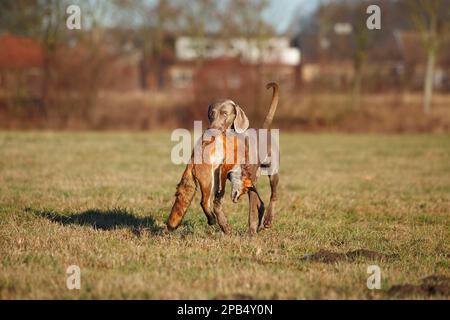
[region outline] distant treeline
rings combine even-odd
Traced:
[[[307,130],[390,131],[448,131],[448,113],[443,109],[450,89],[449,0],[350,1],[338,0],[321,2],[312,13],[295,16],[284,36],[301,50],[301,64],[291,69],[282,65],[267,65],[262,61],[250,66],[235,58],[209,61],[200,54],[206,49],[199,45],[197,58],[190,62],[178,61],[175,51],[176,39],[181,36],[203,39],[213,37],[228,40],[236,37],[257,43],[277,35],[274,28],[262,16],[270,4],[268,0],[195,0],[191,1],[175,0],[148,1],[144,0],[83,1],[55,0],[1,0],[0,5],[0,127],[5,128],[103,129],[154,129],[188,126],[193,119],[203,119],[207,104],[216,98],[229,97],[245,106],[255,123],[259,123],[265,112],[268,97],[263,85],[270,80],[278,81],[282,88],[281,106],[276,121],[283,128]],[[82,17],[82,30],[69,30],[66,25],[67,6],[80,5]],[[381,30],[368,30],[366,24],[368,5],[378,5],[381,10]],[[181,80],[192,73],[193,86],[182,89],[175,88],[169,80],[176,70]],[[438,95],[432,101],[432,94],[437,91]],[[424,119],[423,111],[429,115]]]

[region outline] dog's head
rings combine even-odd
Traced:
[[[217,102],[210,105],[208,109],[209,128],[219,130],[223,132],[229,129],[234,129],[238,133],[243,133],[249,126],[249,121],[243,110],[235,103],[231,100],[225,100]]]

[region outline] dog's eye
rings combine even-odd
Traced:
[[[228,115],[227,112],[222,112],[222,115],[227,116]]]

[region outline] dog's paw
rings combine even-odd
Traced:
[[[272,217],[270,216],[266,216],[264,220],[264,228],[266,228],[267,229],[272,227]]]
[[[221,227],[221,228],[224,234],[227,235],[231,235],[232,231],[231,227],[229,225],[225,225],[227,226]]]
[[[208,225],[212,226],[216,224],[216,218],[213,216],[209,217],[208,218]]]

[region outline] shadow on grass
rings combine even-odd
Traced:
[[[72,225],[89,226],[95,229],[108,230],[112,230],[124,228],[129,228],[136,236],[140,236],[141,232],[145,230],[153,234],[160,234],[163,232],[163,228],[157,225],[156,220],[152,217],[138,217],[124,209],[116,209],[106,210],[92,209],[80,212],[72,213],[60,213],[50,210],[37,210],[30,208],[26,208],[25,211],[32,214],[46,218],[54,222],[64,225]]]

